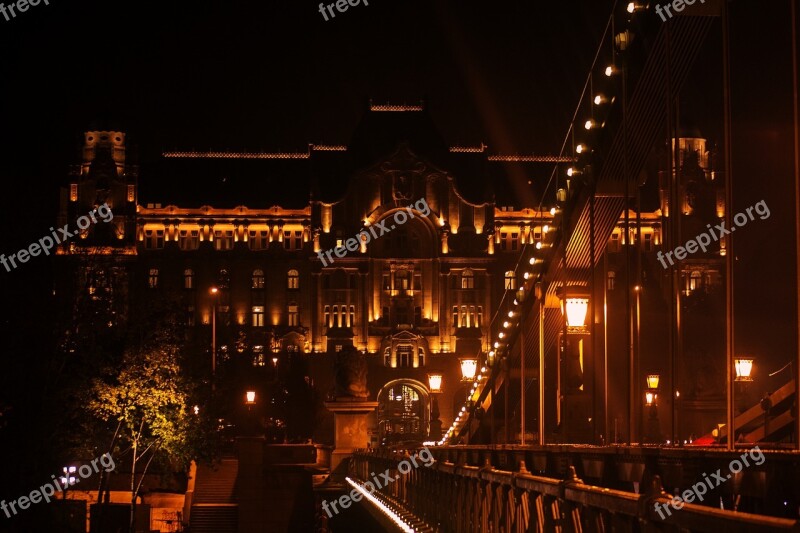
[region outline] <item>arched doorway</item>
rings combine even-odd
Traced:
[[[378,394],[377,418],[381,445],[407,441],[417,441],[421,442],[427,440],[427,434],[429,418],[429,401],[427,389],[422,383],[409,379],[399,379],[387,383]]]

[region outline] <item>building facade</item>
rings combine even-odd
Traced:
[[[289,417],[306,421],[282,437],[330,440],[321,403],[333,387],[332,361],[338,351],[356,349],[365,353],[368,361],[368,389],[379,404],[371,429],[372,443],[436,438],[435,419],[451,423],[470,385],[462,378],[461,359],[481,361],[498,326],[495,314],[505,297],[513,297],[524,271],[517,267],[523,248],[545,242],[553,218],[543,200],[524,206],[499,205],[492,192],[463,192],[497,176],[491,166],[519,162],[531,173],[537,162],[489,155],[485,147],[448,147],[433,133],[426,110],[416,106],[371,106],[349,146],[309,145],[306,151],[278,153],[167,152],[164,161],[202,165],[257,164],[262,175],[309,184],[307,200],[283,206],[245,187],[239,197],[199,193],[205,182],[195,181],[186,188],[162,181],[141,189],[137,168],[126,161],[125,133],[113,131],[85,132],[82,162],[74,168],[62,188],[58,225],[67,224],[104,202],[115,213],[112,221],[91,226],[60,246],[57,256],[69,265],[57,288],[71,307],[105,305],[110,327],[125,325],[135,308],[146,309],[155,298],[166,298],[180,307],[187,330],[187,347],[202,374],[214,373],[233,407],[245,390],[254,389],[265,399],[261,426],[284,427]],[[638,229],[625,234],[622,221],[611,236],[600,267],[609,304],[626,284],[620,258],[625,247],[635,246],[645,260],[645,280],[660,291],[665,284],[654,254],[663,248],[662,226],[668,208],[663,198],[657,209],[642,212]],[[680,139],[704,174],[686,180],[681,214],[706,216],[707,184],[714,181],[703,139]],[[718,251],[687,262],[686,293],[719,285]],[[306,410],[292,414],[290,390],[309,396]],[[442,392],[435,393],[439,409],[433,409],[429,374],[442,375]],[[652,300],[650,312],[663,317],[665,297]],[[324,193],[318,182],[336,179],[336,193]],[[625,350],[609,340],[611,358],[622,358]],[[610,311],[610,339],[619,327]],[[514,413],[496,413],[497,418],[514,420]],[[718,196],[713,195],[714,214],[720,213]],[[298,387],[282,386],[295,379]],[[664,352],[657,340],[652,349]]]

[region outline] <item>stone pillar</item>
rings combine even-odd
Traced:
[[[362,400],[353,398],[340,398],[335,401],[325,402],[325,407],[334,414],[334,449],[331,456],[331,473],[333,474],[342,462],[350,456],[354,450],[367,447],[369,440],[368,430],[369,420],[369,415],[377,408],[378,402]]]

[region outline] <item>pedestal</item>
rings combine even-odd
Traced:
[[[362,401],[349,399],[330,402],[325,402],[325,407],[334,414],[334,449],[331,455],[331,473],[335,472],[340,463],[350,456],[354,450],[366,448],[369,441],[368,428],[368,416],[377,409],[378,402],[372,401]]]

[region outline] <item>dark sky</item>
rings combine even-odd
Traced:
[[[2,251],[24,247],[53,223],[58,184],[76,158],[81,132],[99,118],[124,127],[137,154],[143,181],[163,149],[301,150],[308,142],[346,144],[370,99],[397,103],[424,100],[446,140],[452,144],[486,142],[494,152],[558,152],[612,4],[609,0],[450,1],[372,0],[326,22],[318,11],[318,2],[291,0],[254,2],[49,0],[7,22],[0,16],[0,171],[3,226]],[[743,347],[783,360],[794,348],[794,220],[791,145],[791,76],[788,0],[736,0],[733,4],[735,183],[737,209],[766,198],[773,217],[741,235],[741,312],[746,313]],[[686,119],[702,126],[713,142],[720,142],[719,23],[714,26],[685,92],[683,110]],[[534,171],[546,177],[549,168]]]

